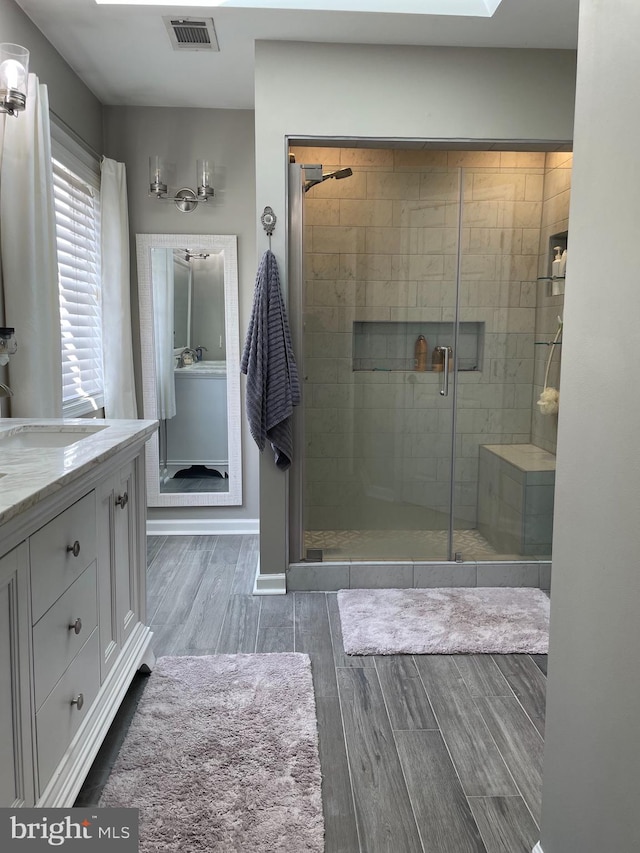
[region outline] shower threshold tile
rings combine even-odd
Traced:
[[[446,561],[448,546],[448,530],[379,530],[336,530],[308,531],[305,535],[305,548],[322,549],[324,561],[376,562],[384,560],[397,562],[408,561]],[[495,561],[501,558],[476,529],[455,531],[455,550],[462,552],[465,561]]]

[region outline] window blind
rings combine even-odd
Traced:
[[[103,407],[102,333],[100,275],[99,195],[96,189],[54,158],[53,171],[62,343],[63,410],[65,416],[79,415]]]

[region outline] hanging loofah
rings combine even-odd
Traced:
[[[559,407],[559,391],[554,388],[545,388],[542,392],[538,401],[537,404],[540,410],[541,414],[546,415],[557,414]]]
[[[554,351],[562,333],[563,324],[562,319],[558,316],[558,327],[555,336],[551,345],[546,367],[543,390],[537,402],[541,414],[546,415],[550,415],[557,414],[559,409],[559,392],[557,389],[548,387],[547,385],[551,363]]]

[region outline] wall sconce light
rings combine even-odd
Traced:
[[[189,188],[182,188],[173,195],[168,195],[168,188],[170,184],[174,166],[161,157],[154,155],[149,158],[149,180],[150,186],[149,195],[158,199],[174,201],[177,208],[182,212],[189,212],[195,209],[199,202],[205,202],[214,197],[214,189],[210,184],[212,168],[208,160],[197,160],[196,191]]]
[[[19,45],[4,42],[0,46],[0,112],[14,116],[25,108],[28,82],[29,50]]]
[[[24,109],[27,101],[27,87],[29,76],[29,51],[25,48],[18,44],[10,44],[6,43],[0,44],[0,112],[7,113],[13,117]]]

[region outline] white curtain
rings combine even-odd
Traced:
[[[162,420],[173,418],[176,414],[173,342],[174,316],[174,268],[173,249],[152,248],[151,253],[151,261],[153,296],[153,317],[157,399],[157,417]]]
[[[130,295],[129,232],[125,165],[103,157],[101,165],[101,258],[105,416],[109,418],[137,419],[133,356]]]
[[[0,128],[0,146],[2,150],[2,164],[0,168],[0,240],[6,326],[15,326],[18,349],[9,364],[9,383],[14,393],[11,399],[12,417],[62,417],[61,336],[49,116],[48,90],[34,74],[29,74],[26,109],[16,117],[6,116]]]

